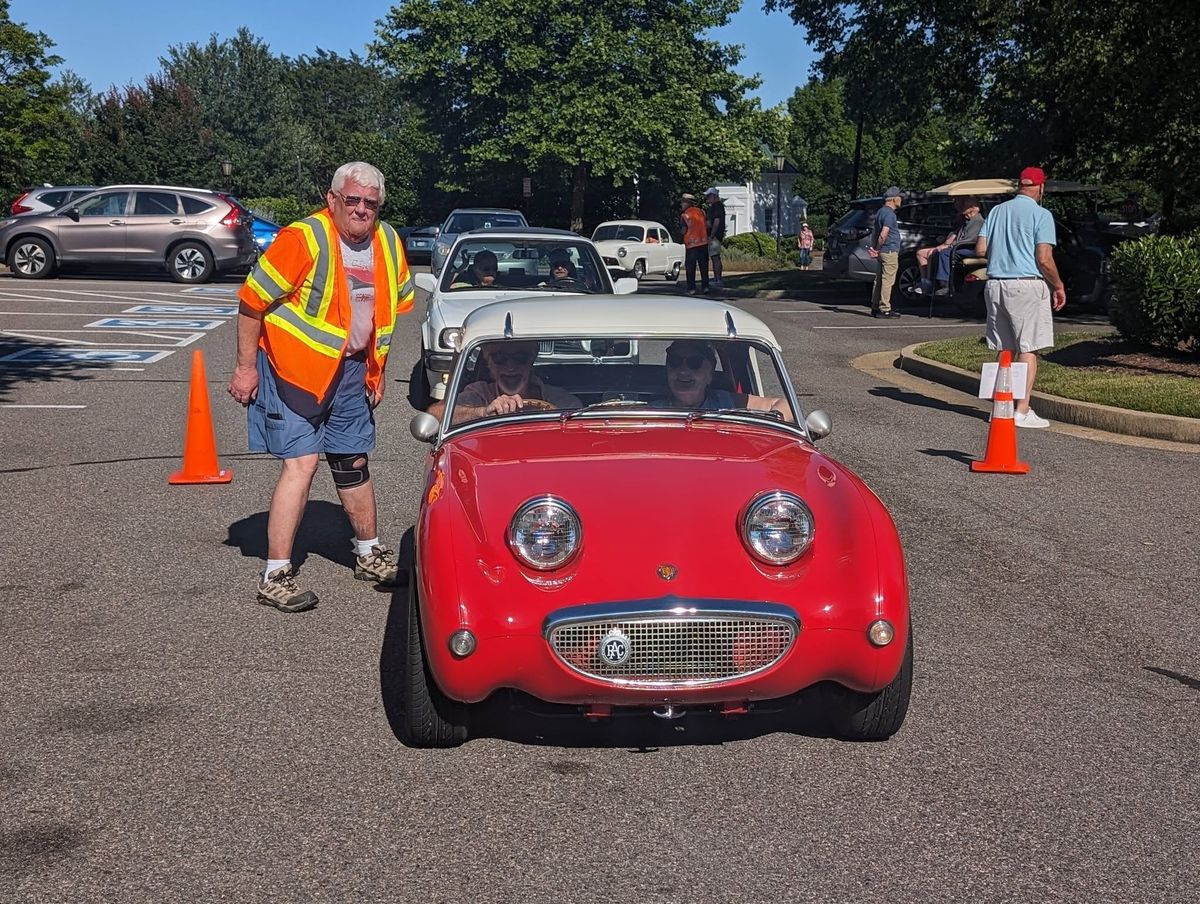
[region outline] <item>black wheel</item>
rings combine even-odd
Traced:
[[[644,261],[638,260],[634,262],[633,273],[634,278],[640,281],[645,276],[645,268]]]
[[[828,713],[833,736],[844,740],[867,741],[881,741],[890,738],[901,726],[905,718],[910,700],[913,672],[913,631],[909,625],[907,647],[901,669],[894,680],[880,692],[869,694],[858,693],[839,686],[834,687],[830,696]]]
[[[670,271],[665,274],[665,276],[668,281],[677,282],[679,278],[681,267],[680,262],[676,261]]]
[[[914,290],[920,285],[921,274],[920,267],[916,260],[915,256],[905,256],[899,263],[895,290],[902,298],[909,299],[915,296]]]
[[[209,282],[214,274],[215,269],[212,254],[204,245],[194,242],[184,242],[174,247],[168,254],[168,269],[173,281],[192,284]]]
[[[420,748],[447,748],[461,745],[467,738],[467,706],[448,699],[437,687],[428,669],[419,619],[418,576],[415,567],[409,575],[408,602],[404,642],[405,654],[401,684],[401,740],[409,746]]]
[[[19,238],[9,248],[9,265],[15,277],[23,279],[38,279],[47,278],[53,274],[56,264],[54,252],[49,243],[42,239],[30,236]]]

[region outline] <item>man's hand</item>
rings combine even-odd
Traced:
[[[515,413],[521,409],[523,402],[521,395],[500,395],[484,409],[484,415],[491,415]]]
[[[873,245],[868,248],[868,255],[872,258],[878,258],[880,253]]]
[[[1054,311],[1059,311],[1066,305],[1066,295],[1065,286],[1060,285],[1052,290],[1052,307]]]
[[[253,365],[249,366],[237,365],[234,369],[228,389],[230,395],[243,406],[249,406],[256,397],[259,383],[257,368]]]
[[[384,394],[384,386],[382,382],[374,392],[368,393],[369,404],[372,410],[376,408],[382,401]]]

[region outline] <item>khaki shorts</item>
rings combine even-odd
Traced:
[[[1006,349],[1020,353],[1030,353],[1049,348],[1054,345],[1051,299],[1048,285],[1043,279],[988,279],[984,289],[987,315],[985,335],[989,348],[997,351]]]
[[[715,238],[711,238],[708,243],[708,247],[709,257],[720,257],[722,250],[722,240]]]

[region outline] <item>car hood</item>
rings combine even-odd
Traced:
[[[481,593],[511,577],[535,583],[543,577],[520,566],[507,545],[507,529],[516,510],[529,499],[553,493],[579,514],[583,536],[581,552],[569,565],[546,577],[555,593],[547,606],[576,605],[608,599],[654,599],[669,593],[684,597],[778,600],[795,593],[795,583],[815,579],[870,606],[877,593],[878,545],[899,547],[891,522],[879,501],[855,475],[793,434],[774,428],[707,418],[695,421],[657,419],[555,420],[533,424],[487,427],[449,439],[434,456],[423,528],[436,544],[446,530],[464,586],[478,584]],[[797,564],[783,572],[752,559],[741,542],[741,515],[752,498],[771,490],[787,490],[802,498],[814,514],[815,544]],[[678,568],[678,579],[668,586],[657,570],[666,562]]]

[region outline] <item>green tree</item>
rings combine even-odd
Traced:
[[[48,51],[54,44],[45,34],[31,31],[10,19],[9,0],[0,0],[0,190],[7,198],[28,184],[58,179],[71,169],[71,141],[75,128],[70,109],[72,87],[70,83],[52,80],[49,70],[63,61]]]
[[[425,111],[428,125],[441,144],[442,164],[439,183],[444,190],[517,199],[522,176],[533,176],[540,186],[562,186],[570,196],[557,205],[575,230],[581,230],[591,181],[603,180],[629,194],[635,175],[644,187],[672,191],[677,184],[694,187],[719,177],[745,177],[759,168],[764,124],[758,102],[745,97],[758,83],[735,73],[741,49],[701,37],[707,30],[725,24],[741,0],[553,0],[534,6],[503,0],[401,0],[381,24],[373,51]]]

